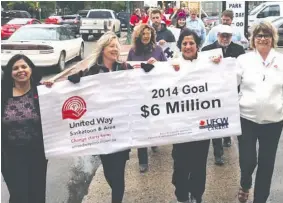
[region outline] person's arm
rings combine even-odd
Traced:
[[[131,49],[128,54],[127,61],[132,61],[132,49]]]

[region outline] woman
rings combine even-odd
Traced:
[[[146,24],[144,24],[137,26],[133,35],[132,47],[129,52],[128,56],[127,61],[147,61],[148,64],[152,64],[157,61],[167,61],[167,58],[166,58],[162,49],[160,46],[156,45],[156,34],[155,29],[150,26]],[[140,172],[143,173],[147,171],[148,169],[148,157],[147,148],[139,148],[138,150],[139,166]],[[157,150],[157,147],[151,147],[154,152]]]
[[[210,140],[202,140],[204,141],[199,141],[176,144],[173,145],[172,156],[174,160],[174,166],[173,173],[172,182],[175,187],[175,194],[179,203],[189,203],[189,201],[196,203],[201,203],[203,194],[205,190],[206,176],[206,169],[207,159],[210,142]],[[178,40],[177,45],[181,52],[181,54],[178,60],[189,65],[185,67],[191,68],[189,67],[197,62],[198,62],[198,52],[200,48],[200,44],[201,40],[195,32],[189,29],[185,28],[181,33]],[[179,70],[180,66],[178,65],[174,65],[175,71]]]
[[[254,191],[254,203],[266,203],[270,192],[270,188],[274,167],[278,143],[280,138],[283,124],[283,67],[282,62],[283,54],[279,53],[274,49],[277,43],[278,37],[276,29],[268,22],[262,22],[254,26],[251,38],[251,44],[254,49],[252,52],[239,56],[237,60],[241,71],[239,75],[240,95],[239,101],[241,117],[242,135],[238,137],[239,141],[239,152],[241,175],[241,179],[240,183],[241,187],[238,194],[238,198],[240,202],[247,202],[249,193],[252,183],[252,175],[257,164],[258,166],[256,176]],[[258,157],[256,146],[257,141],[259,142]]]
[[[186,14],[183,12],[179,12],[177,16],[176,26],[175,27],[180,29],[183,30],[186,26]]]
[[[71,82],[76,83],[80,82],[80,78],[84,76],[93,75],[97,74],[123,70],[132,69],[132,68],[129,64],[120,62],[118,60],[120,53],[120,46],[118,37],[112,32],[107,32],[98,40],[93,57],[90,68],[84,72],[80,71],[79,73],[69,76],[68,78]],[[121,203],[123,198],[125,186],[125,181],[124,179],[126,162],[129,160],[129,154],[130,150],[122,151],[110,154],[100,155],[100,157],[104,171],[104,175],[108,183],[112,190],[112,203]],[[53,82],[48,82],[46,86],[52,86]]]
[[[1,114],[2,136],[2,173],[7,185],[10,195],[10,203],[45,203],[45,197],[47,161],[45,157],[39,105],[37,90],[36,86],[40,83],[41,77],[31,60],[25,56],[19,54],[12,57],[5,68],[2,83],[2,98],[1,102],[2,106]]]
[[[130,18],[130,23],[129,21],[131,28],[131,30],[133,30],[135,26],[139,25],[142,19],[141,15],[141,11],[138,7],[137,10],[136,8],[133,14]]]
[[[200,18],[197,17],[197,10],[195,9],[191,9],[190,12],[190,16],[186,21],[186,27],[196,32],[197,34],[201,39],[201,46],[205,40],[206,36],[206,31],[205,26],[203,22]]]

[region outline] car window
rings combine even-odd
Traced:
[[[82,10],[78,12],[79,15],[84,18],[86,17],[89,11],[87,10]]]
[[[16,41],[35,40],[39,40],[52,41],[59,40],[59,37],[56,31],[56,28],[40,28],[28,27],[24,26],[17,30],[17,31],[8,39],[12,41]]]
[[[64,31],[67,35],[68,37],[69,35],[69,39],[74,39],[75,37],[75,33],[71,30],[72,29],[67,27],[63,29]]]
[[[64,27],[60,27],[58,30],[59,35],[59,39],[63,41],[65,40],[69,40],[70,38],[70,37],[69,33],[68,33],[66,28]]]
[[[65,20],[75,20],[77,16],[62,16],[62,19]]]
[[[266,4],[262,4],[252,9],[249,13],[249,15],[254,15],[260,11],[265,5]]]
[[[34,24],[40,24],[40,22],[36,20],[35,20],[31,23]]]
[[[18,18],[10,20],[7,24],[13,24],[22,25],[27,24],[30,19],[27,19]]]
[[[280,9],[279,5],[272,5],[268,6],[259,13],[262,13],[263,14],[263,18],[273,16],[280,16]]]
[[[108,11],[93,11],[89,12],[89,13],[87,17],[90,18],[98,18],[107,19],[111,19],[112,17],[111,13]]]
[[[22,16],[25,18],[31,18],[31,15],[27,12],[22,12]]]

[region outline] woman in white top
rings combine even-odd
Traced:
[[[206,168],[208,152],[209,151],[210,139],[206,140],[176,144],[173,145],[172,155],[174,163],[172,182],[175,187],[175,194],[178,202],[181,203],[190,203],[188,202],[201,203],[202,201],[202,197],[205,190],[206,178]],[[195,32],[187,28],[185,28],[181,33],[177,45],[181,52],[179,57],[177,61],[182,64],[186,63],[187,64],[186,68],[193,68],[189,66],[199,61],[198,53],[200,46],[201,40]],[[176,71],[185,66],[181,67],[172,63]]]
[[[255,51],[247,53],[238,57],[239,69],[240,70],[239,79],[240,92],[239,99],[241,116],[242,134],[239,138],[239,151],[240,157],[241,179],[240,183],[241,187],[238,194],[238,198],[240,202],[247,202],[250,189],[252,185],[252,175],[256,166],[258,166],[255,183],[254,194],[254,199],[253,203],[266,203],[270,192],[270,188],[274,167],[278,143],[282,132],[283,120],[283,55],[275,51],[274,47],[276,46],[278,38],[276,29],[269,22],[262,22],[254,26],[251,38],[251,44]],[[259,141],[258,157],[257,155],[256,142]]]

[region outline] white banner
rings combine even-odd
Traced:
[[[171,31],[173,34],[177,43],[178,40],[181,32],[181,29],[179,28],[171,27],[167,27],[167,29]]]
[[[38,86],[45,151],[47,157],[62,156],[79,156],[111,153],[135,147],[163,145],[230,136],[241,134],[236,75],[233,69],[234,60],[224,58],[219,66],[203,60],[196,64],[180,63],[180,71],[176,71],[171,67],[170,62],[157,62],[154,69],[147,74],[141,69],[114,72],[84,77],[78,85],[67,81],[55,83],[51,89],[44,86]]]
[[[178,53],[180,52],[176,44],[176,42],[172,42],[170,43],[166,42],[165,44],[161,46],[162,45],[158,45],[162,48],[165,55],[167,59],[168,60],[174,59],[172,58],[174,57],[176,53],[174,52],[178,52]]]

